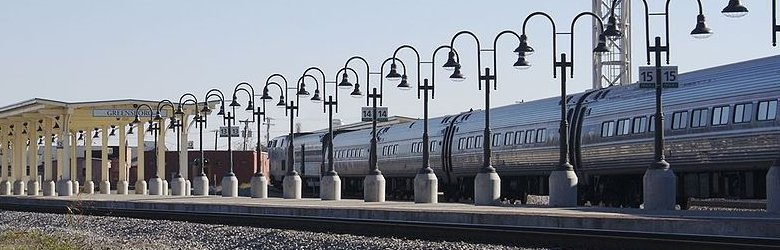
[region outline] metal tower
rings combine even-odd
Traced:
[[[614,39],[607,38],[607,45],[611,50],[607,53],[597,53],[593,55],[593,63],[594,67],[593,78],[593,89],[598,89],[616,85],[632,84],[631,61],[631,35],[630,31],[631,21],[630,0],[597,0],[593,0],[593,13],[600,16],[605,22],[609,17],[613,1],[617,1],[614,13],[617,20],[617,27],[624,33],[622,37]],[[593,47],[598,43],[599,30],[595,28],[592,35]],[[598,27],[596,21],[594,20],[593,26]]]

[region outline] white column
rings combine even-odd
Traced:
[[[70,179],[72,183],[73,187],[74,193],[80,193],[80,185],[78,173],[77,155],[76,153],[78,148],[77,143],[78,145],[78,137],[75,132],[70,138],[71,142],[71,146],[68,152],[70,156],[69,160],[70,174]]]
[[[135,186],[136,190],[136,194],[146,194],[147,184],[145,180],[145,144],[144,140],[145,134],[145,128],[143,123],[137,123],[136,126],[137,146],[136,150],[137,154],[137,180]]]
[[[17,123],[15,127],[16,129],[13,136],[14,141],[13,148],[13,162],[12,169],[13,189],[13,195],[21,195],[24,193],[24,189],[25,185],[22,179],[24,169],[22,165],[26,163],[23,160],[24,156],[25,144],[22,140],[22,135],[23,127],[21,123]]]
[[[162,180],[166,180],[167,176],[166,177],[165,158],[165,140],[167,128],[166,118],[158,122],[159,129],[156,155],[157,153],[157,174]],[[163,187],[166,189],[168,187]]]
[[[128,187],[129,183],[127,179],[128,174],[127,145],[125,130],[125,126],[122,125],[117,127],[119,135],[119,160],[118,164],[119,178],[117,184],[117,194],[128,194]]]
[[[39,133],[37,129],[39,125],[36,123],[30,123],[32,124],[28,130],[29,137],[29,141],[28,152],[29,160],[28,165],[30,169],[30,173],[29,178],[27,185],[27,194],[35,196],[39,195],[40,185],[38,181],[38,163],[39,159],[38,154],[38,139]]]
[[[108,146],[108,132],[106,127],[104,127],[101,132],[101,182],[100,184],[101,194],[110,194],[111,187],[109,178],[109,174],[111,162],[109,161],[108,154],[109,147]]]
[[[8,153],[7,149],[8,145],[4,135],[0,134],[0,195],[10,195],[10,186],[8,182],[6,174],[7,168],[7,160],[6,156]]]
[[[187,114],[182,121],[182,126],[180,130],[180,135],[179,168],[179,172],[185,180],[189,179],[189,172],[188,147],[187,149],[188,143],[188,129],[190,121],[190,118]]]
[[[43,127],[44,129],[44,154],[43,159],[44,167],[43,184],[42,182],[43,192],[43,196],[51,196],[55,195],[56,190],[54,181],[53,172],[54,174],[52,163],[52,124],[50,119],[44,119]]]
[[[94,194],[93,169],[93,160],[92,162],[93,157],[92,150],[94,132],[98,132],[93,130],[92,132],[88,132],[85,136],[85,155],[84,159],[85,163],[85,173],[84,188],[84,192],[88,194]]]

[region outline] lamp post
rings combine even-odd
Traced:
[[[559,68],[561,72],[560,83],[561,94],[560,109],[560,123],[559,132],[560,136],[559,149],[559,165],[551,173],[549,177],[549,187],[550,193],[549,206],[577,206],[577,190],[578,178],[569,160],[569,126],[566,114],[567,109],[566,88],[567,68],[572,69],[570,77],[573,78],[574,68],[574,26],[579,18],[585,16],[590,16],[594,18],[599,25],[599,30],[604,30],[604,25],[600,17],[591,12],[583,12],[574,17],[571,24],[571,30],[567,33],[560,33],[556,32],[556,25],[552,18],[547,14],[543,12],[536,12],[529,15],[524,21],[523,25],[520,45],[517,50],[520,56],[517,66],[522,69],[526,69],[531,66],[525,59],[526,55],[535,51],[528,44],[526,32],[526,26],[529,20],[535,16],[544,16],[549,20],[552,26],[553,53],[553,77],[557,78],[556,70]],[[559,61],[555,59],[556,48],[557,44],[557,35],[569,35],[571,39],[571,46],[570,50],[572,54],[571,61],[567,61],[566,53],[562,53]],[[599,37],[599,42],[596,48],[593,49],[593,53],[601,53],[609,51],[606,45],[606,38],[602,31]]]
[[[143,126],[143,125],[140,119],[140,110],[143,108],[147,108],[149,111],[149,119],[148,121],[149,125],[147,129],[150,133],[154,139],[154,146],[155,158],[156,160],[157,144],[157,139],[159,128],[159,126],[154,123],[155,113],[154,109],[150,106],[146,104],[141,104],[136,107],[135,116],[133,123],[139,126]],[[158,167],[155,159],[154,170],[154,174],[150,179],[148,183],[150,188],[149,193],[151,195],[162,195],[162,182],[157,174],[158,170],[157,171]]]
[[[179,116],[178,122],[172,118],[171,125],[176,133],[177,137],[177,150],[179,154],[179,168],[176,175],[174,177],[171,182],[172,190],[172,195],[177,196],[187,196],[188,194],[190,183],[188,179],[188,160],[187,149],[182,150],[181,145],[182,137],[185,135],[186,127],[188,127],[186,114],[183,107],[187,104],[193,104],[195,109],[196,115],[199,110],[198,104],[196,96],[190,93],[185,93],[180,98],[173,116]]]
[[[209,163],[205,156],[203,146],[203,130],[207,125],[207,115],[211,113],[211,110],[208,104],[210,99],[217,99],[220,103],[220,108],[217,115],[222,116],[225,114],[224,94],[218,89],[210,89],[205,95],[203,104],[204,106],[200,111],[200,115],[196,117],[196,122],[200,125],[199,130],[199,158],[195,160],[195,164],[200,167],[199,173],[194,177],[193,184],[193,195],[200,196],[209,196],[209,180],[205,172],[205,166]],[[215,146],[217,141],[215,137]]]
[[[257,123],[257,132],[259,135],[261,123],[261,116],[265,114],[265,104],[261,107],[257,106],[257,111],[255,111],[255,92],[253,87],[249,83],[243,82],[235,86],[230,106],[234,109],[241,106],[237,100],[237,92],[245,92],[249,99],[247,106],[244,110],[252,112],[252,120],[248,121]],[[256,171],[250,179],[251,190],[251,197],[256,198],[267,198],[267,182],[264,174],[262,170],[262,163],[259,159],[261,158],[261,145],[259,137],[256,144],[256,157],[258,161],[256,164]]]
[[[362,56],[353,56],[346,61],[342,70],[350,69],[348,64],[353,60],[359,60],[364,63],[366,71],[366,91],[369,92],[366,96],[366,105],[369,105],[369,100],[371,100],[372,116],[372,137],[370,141],[369,172],[364,179],[364,202],[385,202],[386,181],[378,167],[378,157],[377,146],[378,140],[377,129],[377,100],[379,100],[379,105],[382,105],[383,91],[383,78],[382,78],[384,66],[394,58],[388,58],[380,65],[380,72],[371,72],[368,62]],[[359,78],[356,73],[356,82],[350,96],[357,98],[364,96],[360,90]],[[353,86],[348,80],[346,70],[342,76],[342,80],[338,86],[343,89],[347,89]],[[370,88],[370,75],[380,75],[379,93],[376,87]]]
[[[284,101],[292,98],[284,99],[290,95],[286,92],[290,89],[286,79],[282,74],[272,74],[267,80],[263,90],[262,100],[267,102],[273,99],[268,93],[268,85],[274,85],[278,87],[281,94],[279,102],[276,106],[285,108],[287,117],[289,115],[289,127],[290,129],[288,141],[288,148],[286,165],[287,171],[283,180],[283,198],[288,199],[300,199],[302,196],[302,181],[300,176],[294,168],[294,118],[298,113],[298,107],[296,104],[300,100],[300,96],[304,93],[296,94],[296,101],[290,100],[289,104]],[[279,83],[271,81],[275,77],[281,78],[284,83],[284,88]],[[296,87],[292,88],[298,92],[305,91],[305,89]]]
[[[475,34],[469,31],[461,31],[455,34],[451,39],[450,48],[454,50],[454,44],[457,38],[462,35],[467,35],[472,37],[476,43],[477,67],[477,75],[479,75],[479,89],[482,90],[482,81],[486,82],[485,83],[484,89],[485,93],[485,123],[483,135],[483,164],[475,178],[474,183],[474,199],[475,205],[492,205],[498,203],[501,195],[501,180],[495,169],[491,164],[491,153],[492,149],[490,123],[490,83],[493,82],[493,89],[496,89],[497,61],[497,54],[495,48],[500,37],[506,34],[511,34],[519,38],[515,32],[507,30],[499,33],[494,39],[494,48],[491,49],[481,48],[479,39]],[[457,82],[465,80],[465,76],[460,71],[461,66],[459,62],[455,60],[456,53],[450,51],[447,62],[442,66],[448,70],[454,70],[449,79]],[[494,73],[490,74],[490,68],[485,67],[484,74],[480,74],[481,64],[481,52],[492,52]]]
[[[335,91],[335,100],[333,95],[328,95],[327,92],[326,83],[337,83],[339,74],[343,73],[347,73],[345,69],[343,69],[336,73],[336,81],[331,82],[327,81],[324,73],[319,67],[310,67],[304,71],[303,75],[307,75],[309,71],[317,71],[320,73],[322,85],[322,96],[328,96],[327,100],[323,101],[320,96],[320,86],[317,84],[314,94],[310,100],[316,103],[323,102],[323,113],[327,105],[328,121],[328,136],[322,139],[327,141],[327,147],[328,155],[327,170],[322,175],[320,182],[320,198],[323,200],[341,200],[341,181],[334,167],[333,154],[333,119],[334,105],[337,113],[338,101],[338,91]],[[358,74],[353,71],[356,76]]]
[[[644,4],[645,16],[646,52],[647,60],[647,64],[650,65],[650,52],[655,53],[655,93],[656,101],[654,145],[654,162],[648,167],[643,178],[643,187],[644,209],[653,210],[670,210],[675,209],[676,197],[676,177],[670,167],[669,163],[665,160],[664,149],[664,116],[662,106],[662,92],[663,86],[661,77],[662,73],[661,53],[666,53],[666,63],[669,64],[670,53],[669,32],[669,6],[670,0],[666,0],[666,8],[664,13],[649,13],[647,1],[642,0]],[[661,45],[661,37],[655,37],[655,41],[654,46],[650,46],[649,25],[649,17],[652,15],[661,15],[665,16],[666,45]],[[705,24],[705,18],[703,14],[701,1],[697,0],[699,10],[696,27],[689,33],[696,38],[707,38],[713,33]],[[615,34],[607,34],[610,35],[619,35],[621,32],[615,28],[614,20],[611,16],[608,23],[607,30],[616,30]],[[613,3],[611,14],[614,13],[615,4]]]
[[[430,146],[428,128],[428,107],[429,99],[434,99],[435,79],[435,68],[434,64],[436,54],[442,49],[448,48],[454,52],[456,51],[449,46],[445,45],[441,46],[434,50],[431,61],[421,61],[418,50],[410,45],[402,45],[395,50],[393,54],[393,59],[395,60],[399,51],[405,48],[411,50],[415,53],[417,61],[417,95],[419,100],[421,91],[423,94],[423,133],[422,137],[423,151],[423,160],[422,165],[415,177],[414,182],[414,191],[415,203],[437,203],[438,199],[438,180],[433,170],[430,166],[429,157],[430,159]],[[395,63],[391,63],[391,70],[386,77],[390,81],[400,81],[397,87],[402,90],[408,90],[412,87],[407,82],[406,66],[403,67],[403,75],[396,72],[397,67]],[[421,64],[431,64],[431,78],[430,85],[427,77],[421,84],[420,80],[421,74]]]

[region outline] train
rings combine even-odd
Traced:
[[[689,198],[716,198],[760,199],[766,196],[766,172],[780,157],[780,124],[777,113],[780,96],[780,56],[772,56],[679,74],[679,87],[663,89],[664,130],[666,145],[663,151],[677,178],[677,202],[685,209]],[[484,138],[484,110],[473,110],[429,119],[430,145],[422,145],[422,119],[382,126],[377,129],[378,143],[378,165],[386,180],[386,194],[389,199],[404,200],[413,199],[413,179],[422,165],[422,146],[430,149],[430,164],[438,178],[439,189],[446,201],[469,201],[474,195],[474,178],[482,164],[483,140],[490,139],[492,147],[492,164],[501,178],[501,199],[525,203],[527,195],[548,195],[548,176],[559,163],[560,96],[543,99],[523,102],[491,109],[491,138]],[[642,200],[643,174],[654,161],[654,139],[655,89],[631,84],[591,90],[567,95],[565,103],[569,125],[569,159],[578,177],[578,203],[583,204],[623,207],[639,207]],[[316,195],[320,176],[326,168],[327,143],[330,137],[326,131],[294,133],[295,164],[286,163],[289,135],[275,137],[268,143],[271,183],[280,187],[287,168],[293,167],[302,173],[305,190]],[[342,181],[342,195],[361,197],[363,177],[369,172],[369,144],[372,133],[369,129],[335,129],[333,135],[334,166]]]

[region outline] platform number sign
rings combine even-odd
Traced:
[[[239,127],[235,126],[231,126],[230,129],[230,137],[239,137],[240,132],[239,131]],[[228,137],[228,127],[224,126],[221,126],[219,130],[219,136],[222,137]]]
[[[661,66],[661,79],[663,88],[676,88],[679,86],[678,77],[678,66]],[[656,75],[656,68],[651,66],[647,66],[645,67],[639,67],[639,80],[640,88],[654,88],[657,80]]]
[[[361,121],[372,121],[372,116],[373,108],[371,107],[362,107],[361,112]],[[376,108],[377,114],[377,121],[387,121],[388,119],[388,108],[386,107],[378,107]]]

